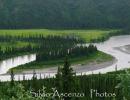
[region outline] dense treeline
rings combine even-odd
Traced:
[[[3,43],[9,43],[22,42],[20,43],[25,42],[29,44],[22,47],[20,45],[19,47],[15,46],[11,47],[10,45],[6,47],[3,49],[1,45],[0,48],[0,59],[7,58],[7,57],[11,57],[12,55],[17,56],[18,54],[29,53],[37,53],[37,55],[44,53],[43,57],[44,56],[46,56],[46,53],[48,57],[49,53],[53,54],[52,55],[56,52],[59,52],[60,49],[60,52],[65,53],[63,52],[69,49],[69,48],[73,48],[79,43],[84,43],[84,41],[76,37],[72,36],[48,36],[46,37],[42,35],[28,36],[29,37],[19,36],[12,36],[6,35],[4,36],[0,36],[0,42]],[[35,44],[34,46],[32,45]]]
[[[88,57],[93,54],[97,52],[97,48],[93,45],[91,44],[87,47],[80,46],[78,47],[64,48],[64,47],[56,49],[57,50],[53,49],[50,49],[52,50],[48,51],[45,49],[46,50],[40,53],[38,53],[37,57],[37,61],[41,61],[54,60],[58,59],[63,58],[67,55],[72,58],[77,57],[88,56]]]
[[[101,28],[115,28],[126,27],[130,26],[130,12],[129,14],[130,8],[130,4],[129,0],[37,0],[21,0],[4,0],[0,0],[0,28],[49,28],[96,28],[100,27]]]

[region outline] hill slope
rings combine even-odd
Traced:
[[[116,28],[130,26],[130,1],[128,0],[0,0],[0,28],[83,28],[90,27],[88,28],[94,27],[96,28],[101,27],[105,27]]]

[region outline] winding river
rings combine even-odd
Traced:
[[[114,36],[112,37],[108,40],[104,42],[100,43],[94,43],[96,44],[93,44],[97,46],[98,50],[102,51],[113,56],[117,59],[117,61],[111,65],[105,66],[102,68],[95,69],[89,70],[85,66],[85,64],[83,68],[82,66],[78,69],[76,70],[81,70],[78,72],[83,72],[83,74],[87,74],[96,73],[94,74],[101,72],[99,73],[104,73],[108,72],[115,71],[115,66],[117,70],[125,69],[126,68],[130,68],[130,54],[126,52],[122,52],[125,51],[125,48],[123,48],[125,45],[130,45],[130,35],[122,35],[120,36]],[[32,54],[30,55],[26,55],[13,58],[5,60],[0,62],[0,74],[3,74],[1,75],[0,75],[0,79],[1,81],[5,81],[10,80],[10,75],[5,74],[10,68],[17,67],[19,65],[20,65],[31,62],[36,60],[36,54]],[[56,69],[57,68],[51,68],[53,69],[48,69],[49,71],[53,73],[46,73],[46,69],[45,71],[44,69],[42,74],[37,74],[38,79],[39,78],[41,77],[43,78],[47,77],[51,77],[55,75]],[[16,74],[15,76],[15,80],[22,80],[23,78],[23,74]],[[29,74],[25,74],[26,79],[31,79],[32,77],[32,73],[27,73]],[[122,47],[123,51],[116,48],[121,47]],[[87,43],[86,45],[88,45]],[[91,67],[93,67],[92,65]]]
[[[130,54],[126,52],[125,51],[126,51],[124,47],[124,46],[129,45],[130,45],[130,35],[122,35],[124,36],[120,35],[122,36],[114,36],[112,37],[108,40],[102,43],[95,43],[95,45],[99,48],[97,49],[113,56],[117,59],[117,62],[113,64],[110,66],[108,66],[104,68],[98,70],[94,70],[93,73],[100,73],[98,72],[104,73],[108,72],[115,71],[115,67],[118,69],[116,70],[121,70],[123,69],[130,68]],[[122,48],[120,49],[124,50],[122,51],[116,48],[120,47]],[[91,73],[90,71],[87,73]]]

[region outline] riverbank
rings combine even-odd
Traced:
[[[113,64],[118,60],[114,59],[111,61],[104,62],[100,63],[102,62],[99,63],[95,62],[91,62],[87,64],[82,65],[84,64],[82,64],[72,65],[73,70],[77,73],[81,73],[85,71],[94,71],[95,70],[104,68]],[[52,68],[47,68],[41,69],[43,68],[39,69],[35,69],[35,71],[35,72],[39,74],[42,73],[57,73],[57,71],[58,67],[50,67]],[[24,73],[27,74],[33,74],[34,70],[34,69],[28,69],[26,70],[15,70],[15,74],[20,74]]]
[[[85,71],[94,70],[106,67],[110,65],[111,65],[116,62],[115,58],[111,56],[100,51],[97,52],[97,53],[90,56],[91,57],[83,56],[71,59],[69,59],[73,67],[76,72],[80,72],[84,71],[85,68]],[[34,62],[20,66],[19,66],[15,68],[13,68],[13,71],[16,73],[26,72],[29,73],[33,71],[34,70],[38,71],[38,72],[42,71],[40,72],[56,72],[57,70],[57,66],[63,66],[64,60],[63,58],[62,60],[54,61],[42,62],[40,63]]]

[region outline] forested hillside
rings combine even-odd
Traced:
[[[119,28],[126,27],[130,26],[130,1],[128,0],[0,0],[0,28],[102,28]]]

